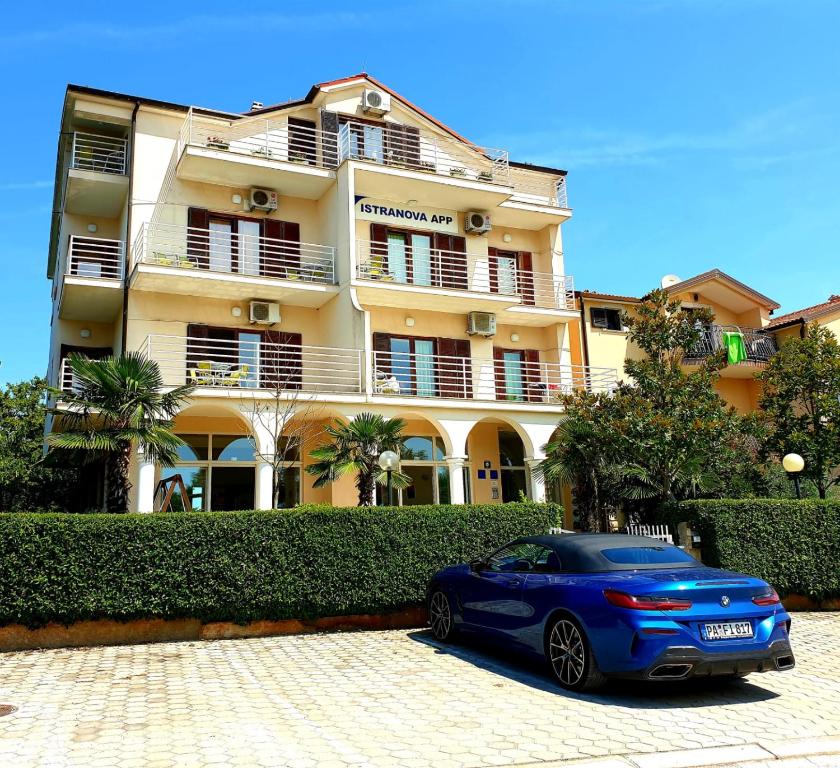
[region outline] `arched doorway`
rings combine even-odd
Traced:
[[[474,489],[473,495],[476,503],[502,503],[519,501],[522,495],[530,496],[529,474],[525,458],[530,454],[530,448],[518,425],[498,418],[485,418],[474,425],[467,438],[467,449],[472,461],[470,479]]]
[[[189,508],[198,511],[224,511],[255,508],[255,499],[257,458],[252,433],[246,420],[235,410],[216,405],[199,404],[188,407],[175,418],[174,430],[186,444],[178,449],[178,460],[173,468],[160,467],[158,473],[158,481],[180,475],[186,488]],[[178,510],[184,506],[177,492],[173,497],[173,509]],[[156,498],[156,509],[161,501]]]

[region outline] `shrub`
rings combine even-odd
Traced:
[[[840,501],[773,499],[744,499],[740,500],[703,500],[683,502],[666,510],[664,515],[672,525],[679,521],[686,520],[702,535],[702,558],[708,564],[754,575],[769,582],[782,594],[799,594],[818,599],[840,596]]]
[[[64,515],[28,513],[0,514],[0,625],[19,623],[31,626],[96,619],[177,618],[241,622],[387,612],[422,603],[428,579],[439,567],[476,558],[517,536],[544,532],[560,518],[560,506],[517,503],[502,505],[341,508],[306,506],[289,510],[198,513]]]

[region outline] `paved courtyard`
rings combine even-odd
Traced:
[[[603,755],[625,755],[840,734],[840,614],[796,614],[793,637],[798,666],[792,673],[758,675],[730,684],[702,682],[674,685],[615,684],[594,696],[561,692],[535,665],[511,661],[474,645],[439,647],[422,631],[388,631],[12,653],[0,655],[0,704],[13,704],[18,710],[0,718],[0,767],[163,768],[167,766],[296,766],[300,768],[338,768],[345,765],[447,768],[535,763]]]

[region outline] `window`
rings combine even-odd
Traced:
[[[622,325],[620,311],[616,309],[593,307],[590,310],[591,325],[594,328],[619,331],[622,330]]]
[[[600,551],[610,561],[617,564],[638,565],[683,565],[696,562],[696,560],[685,552],[676,547],[670,546],[653,546],[649,547],[631,547],[609,548]]]
[[[527,542],[519,542],[505,547],[493,554],[487,561],[488,569],[494,572],[554,572],[559,571],[559,560],[552,550],[539,544]]]
[[[503,503],[519,501],[522,494],[527,495],[527,474],[525,466],[524,447],[521,439],[516,432],[504,430],[498,430],[500,465],[500,476]]]

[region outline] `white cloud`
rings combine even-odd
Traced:
[[[52,188],[54,183],[52,180],[37,180],[33,181],[9,182],[0,183],[0,192],[4,191],[29,190],[47,188]]]

